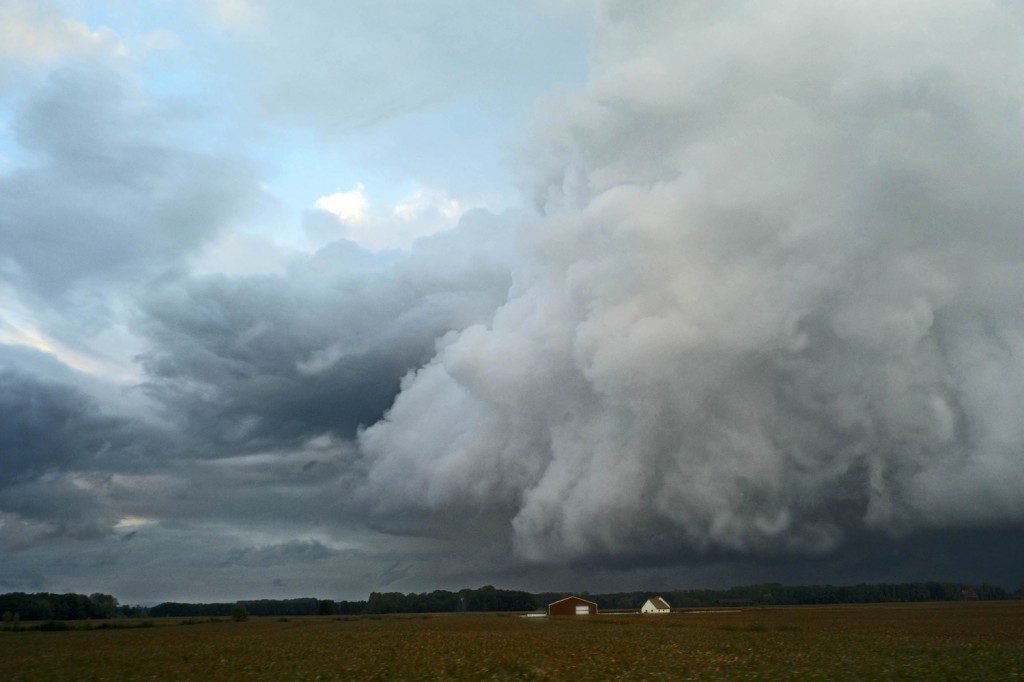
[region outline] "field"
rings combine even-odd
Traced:
[[[508,614],[455,614],[251,619],[247,622],[184,622],[175,619],[155,620],[151,628],[0,632],[0,676],[5,680],[336,680],[462,679],[467,680],[648,679],[1001,680],[1024,679],[1024,601],[801,607],[682,612],[665,615],[607,615],[561,619],[523,618]]]

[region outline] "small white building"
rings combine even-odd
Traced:
[[[647,600],[640,610],[643,614],[652,613],[656,614],[661,613],[670,613],[670,606],[662,597],[658,596]]]

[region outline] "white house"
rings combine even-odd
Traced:
[[[641,613],[652,613],[656,614],[661,613],[670,613],[670,606],[662,597],[658,596],[647,600],[641,608]]]

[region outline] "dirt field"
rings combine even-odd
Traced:
[[[0,678],[7,680],[336,680],[463,679],[467,680],[630,679],[1012,680],[1024,678],[1024,602],[1000,602],[801,607],[685,612],[651,616],[623,615],[553,619],[520,617],[506,614],[467,614],[253,619],[249,621],[182,624],[179,619],[154,620],[155,627],[57,632],[0,632]]]

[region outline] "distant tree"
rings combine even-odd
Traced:
[[[238,622],[244,622],[249,620],[249,613],[244,604],[239,603],[233,607],[231,616],[233,621]]]
[[[1002,587],[986,583],[984,583],[977,588],[978,595],[981,600],[999,600],[1006,599],[1008,595]]]
[[[336,612],[335,602],[332,600],[320,600],[318,604],[319,609],[318,611],[319,615],[332,615]]]
[[[371,614],[378,614],[411,612],[411,609],[407,608],[407,601],[404,594],[396,592],[372,592],[369,597],[365,611]]]
[[[20,614],[9,611],[5,611],[2,616],[5,629],[17,629],[20,621]]]
[[[366,600],[360,600],[358,601],[342,601],[336,602],[336,612],[340,614],[364,614],[367,604]]]
[[[126,617],[132,618],[145,617],[149,615],[149,608],[139,605],[122,605],[120,608],[121,613]]]
[[[9,611],[20,615],[21,620],[29,621],[36,620],[47,620],[53,618],[53,609],[49,597],[53,596],[44,593],[34,594],[28,594],[19,592],[0,595],[0,612]]]
[[[460,594],[443,590],[436,590],[434,591],[420,595],[421,599],[421,603],[425,612],[452,612],[457,610]]]
[[[55,603],[54,616],[60,618],[71,620],[85,619],[90,618],[93,611],[92,603],[90,597],[80,594],[69,593],[60,596],[61,605],[59,608],[60,615],[58,615],[58,608]],[[106,604],[102,610],[107,611]],[[115,604],[117,600],[113,600]]]
[[[113,618],[118,612],[118,600],[109,594],[97,593],[92,593],[88,599],[88,614],[91,618],[104,619]],[[62,617],[68,617],[66,614]]]

